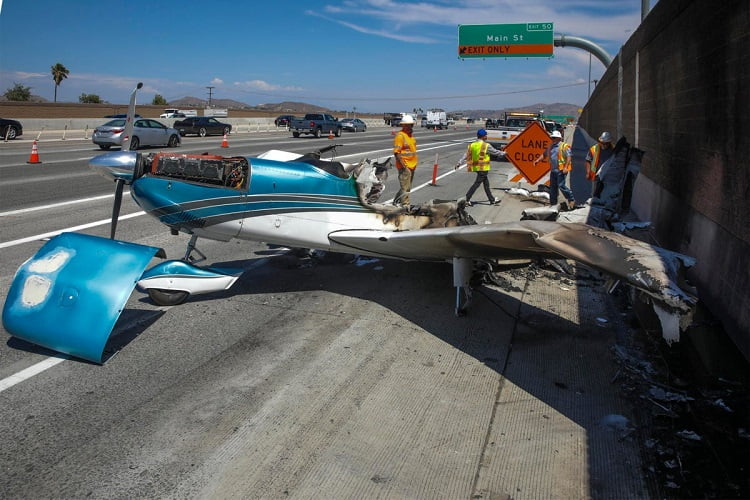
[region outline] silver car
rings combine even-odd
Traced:
[[[161,146],[176,147],[180,145],[181,141],[179,133],[176,129],[169,127],[153,119],[140,118],[134,121],[133,136],[130,140],[130,150],[135,150],[143,146]],[[92,138],[93,143],[98,145],[102,150],[107,150],[114,146],[122,146],[126,120],[117,118],[97,127],[94,131]]]
[[[360,131],[365,132],[367,128],[366,124],[361,120],[357,118],[346,118],[339,120],[342,130],[355,132]]]

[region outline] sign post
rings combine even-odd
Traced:
[[[540,122],[534,121],[525,129],[510,141],[504,150],[507,158],[523,176],[529,184],[535,184],[544,177],[549,171],[550,167],[548,161],[540,162],[536,165],[532,162],[541,154],[542,154],[551,143],[550,137]]]
[[[458,58],[514,57],[553,57],[553,23],[492,24],[484,25],[458,25]]]

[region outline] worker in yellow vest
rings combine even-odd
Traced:
[[[498,204],[499,200],[494,197],[491,191],[488,176],[490,169],[490,164],[491,154],[497,158],[506,155],[503,151],[498,150],[487,142],[487,134],[486,130],[482,128],[477,131],[477,140],[471,143],[468,147],[464,156],[456,165],[456,169],[465,162],[468,171],[477,173],[474,183],[470,187],[465,196],[467,206],[474,206],[470,199],[481,184],[483,186],[489,202],[493,205]]]
[[[614,148],[611,136],[609,132],[605,131],[599,137],[597,142],[590,148],[585,160],[586,174],[586,178],[592,182],[592,195],[596,188],[596,175],[602,165],[612,157],[614,153]]]
[[[411,115],[407,114],[399,121],[402,129],[394,138],[394,146],[393,150],[397,168],[400,188],[394,200],[394,204],[399,205],[409,205],[409,197],[415,169],[418,163],[416,140],[413,136],[414,119]]]
[[[563,195],[567,201],[567,205],[564,208],[571,210],[575,207],[575,200],[572,192],[565,183],[567,175],[572,169],[572,155],[571,146],[562,140],[562,134],[556,130],[550,133],[551,143],[543,153],[534,160],[534,165],[543,160],[548,160],[550,165],[550,205],[555,206],[558,200],[558,189]]]

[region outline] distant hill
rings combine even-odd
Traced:
[[[208,101],[203,99],[189,96],[168,102],[169,106],[177,108],[204,108],[208,106]],[[217,108],[236,109],[254,109],[254,107],[242,102],[229,99],[212,99],[211,102],[212,106]]]

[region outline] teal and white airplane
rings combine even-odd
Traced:
[[[465,212],[465,201],[434,201],[418,206],[401,207],[373,202],[369,194],[378,162],[350,164],[320,158],[323,151],[305,155],[273,150],[256,157],[229,157],[164,153],[147,155],[125,148],[121,151],[104,154],[91,159],[89,167],[116,182],[110,239],[69,232],[50,239],[36,254],[18,269],[1,314],[4,327],[12,335],[43,347],[102,364],[104,348],[118,318],[135,286],[159,305],[178,305],[193,295],[224,290],[232,286],[242,271],[197,266],[205,256],[195,247],[200,238],[224,241],[235,239],[261,241],[277,245],[398,259],[453,262],[457,315],[465,312],[471,297],[470,280],[475,260],[525,257],[570,258],[596,268],[645,292],[660,309],[685,318],[696,300],[677,285],[678,270],[693,263],[691,258],[587,224],[540,221],[525,221],[479,225]],[[124,185],[130,185],[131,195],[140,207],[175,233],[188,233],[191,237],[183,258],[163,261],[144,271],[154,257],[165,257],[162,249],[114,240]],[[131,136],[137,88],[132,92],[126,135]]]

